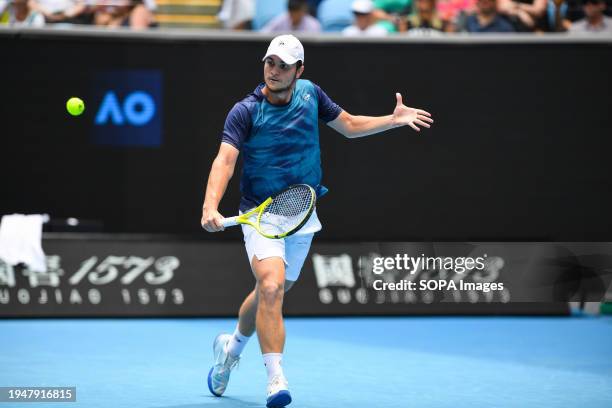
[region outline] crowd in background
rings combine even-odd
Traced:
[[[225,0],[219,3],[220,9],[215,17],[222,28],[233,30],[251,30],[269,33],[294,32],[318,33],[323,32],[333,32],[348,36],[425,35],[462,32],[477,33],[545,32],[596,33],[612,35],[611,0],[257,0]],[[0,23],[16,26],[63,26],[82,24],[110,27],[130,27],[136,29],[156,27],[156,0],[0,0]]]
[[[128,27],[139,29],[147,28],[155,26],[154,12],[156,8],[155,0],[0,0],[0,23],[16,26],[40,27],[45,26],[68,27],[76,24],[83,25],[92,25],[110,27]]]

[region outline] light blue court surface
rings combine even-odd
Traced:
[[[284,365],[294,401],[289,407],[313,408],[428,407],[612,407],[612,319],[600,317],[512,318],[404,318],[286,319],[288,337]],[[26,408],[31,406],[80,408],[113,407],[148,408],[264,407],[266,377],[256,338],[249,344],[223,398],[211,397],[207,391],[206,378],[212,359],[212,340],[219,331],[233,331],[234,319],[102,319],[98,320],[0,320],[0,386],[76,386],[78,402],[74,403],[14,404],[0,403],[0,407]]]

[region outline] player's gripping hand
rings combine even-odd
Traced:
[[[201,224],[204,229],[209,232],[214,232],[223,231],[224,228],[221,221],[225,218],[216,210],[208,209],[203,207],[203,213],[201,221]]]

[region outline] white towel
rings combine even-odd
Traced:
[[[31,215],[14,214],[3,216],[0,225],[0,258],[6,263],[10,265],[15,265],[22,263],[26,264],[32,271],[39,272],[46,272],[46,258],[41,246],[42,234],[42,224],[48,216],[42,215]]]

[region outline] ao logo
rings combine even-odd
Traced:
[[[156,110],[154,99],[150,94],[142,91],[135,91],[127,95],[121,105],[117,96],[114,91],[110,91],[105,94],[96,116],[95,121],[95,125],[103,125],[107,124],[109,120],[115,125],[120,125],[129,124],[135,126],[144,126],[154,117]]]

